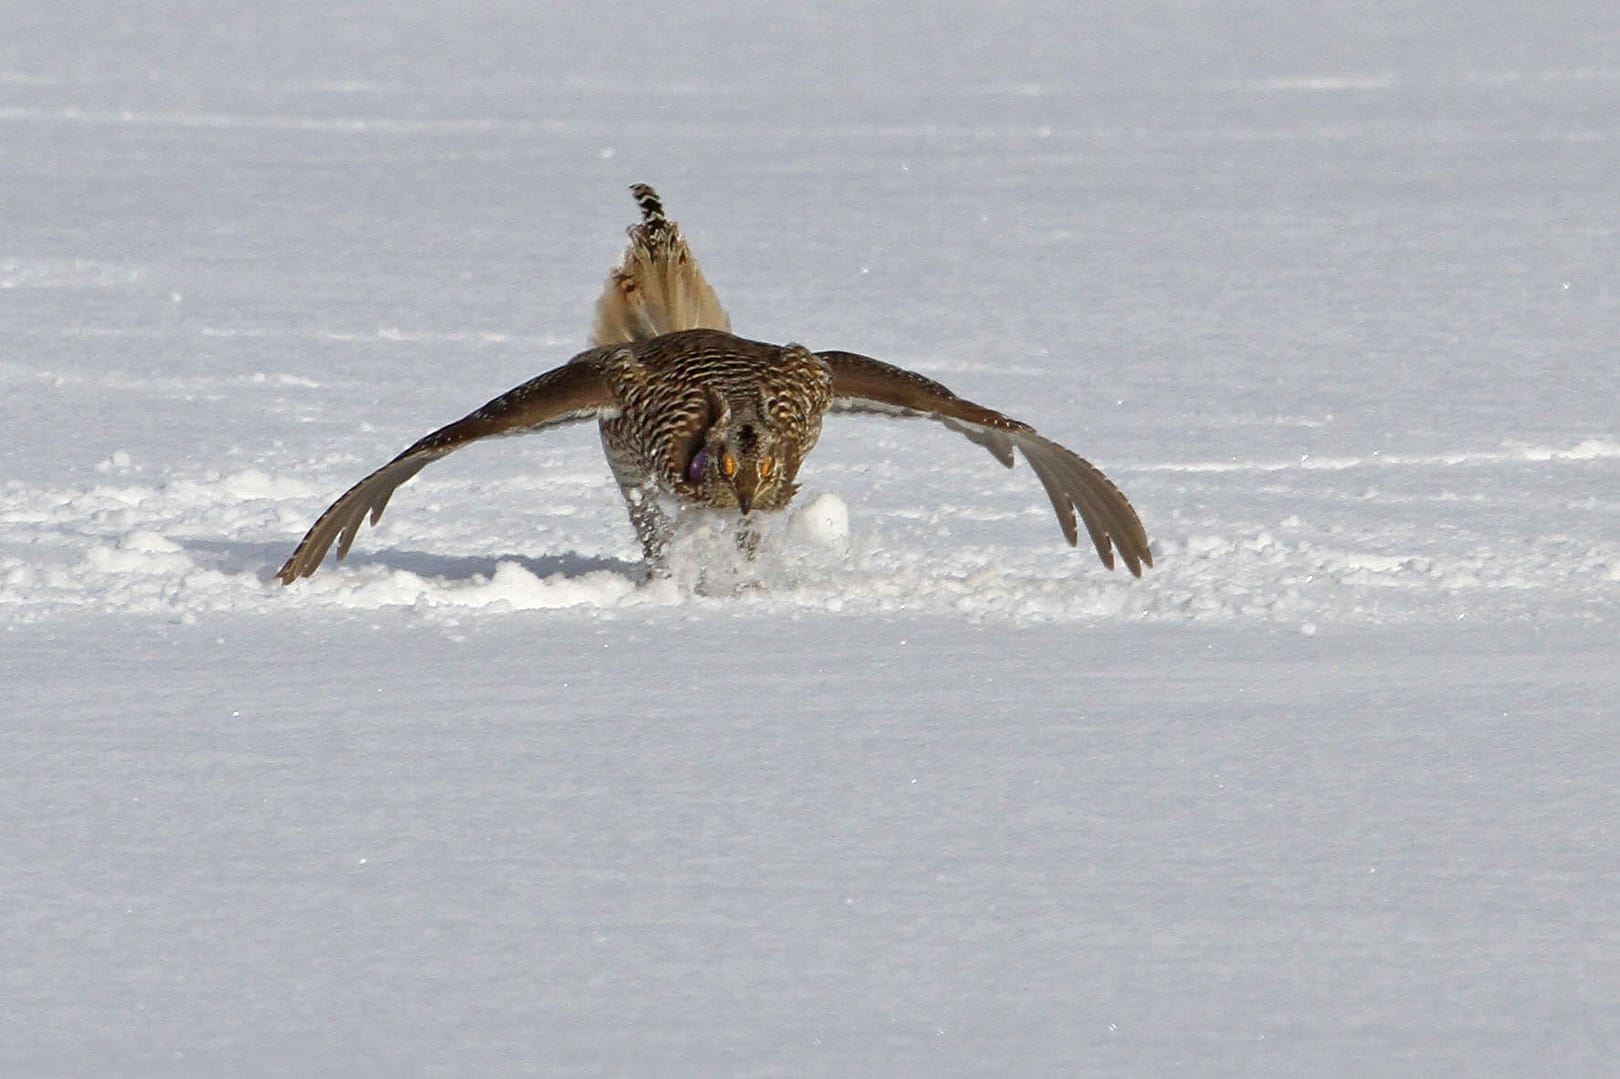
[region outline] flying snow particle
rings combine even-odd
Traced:
[[[791,538],[796,542],[841,556],[847,553],[850,545],[850,528],[847,504],[836,494],[822,492],[794,511],[788,527]]]

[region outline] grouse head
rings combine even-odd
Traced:
[[[686,478],[701,488],[710,505],[735,506],[744,515],[756,507],[769,510],[779,509],[790,500],[796,488],[793,479],[799,457],[790,438],[757,416],[742,418],[716,393],[710,401],[714,419],[688,467]]]

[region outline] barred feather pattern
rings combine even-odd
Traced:
[[[638,183],[631,187],[643,220],[627,229],[629,244],[620,262],[610,273],[597,305],[592,343],[599,346],[632,343],[676,331],[702,328],[730,331],[730,321],[717,296],[704,277],[678,225],[666,216],[660,198],[652,187]]]
[[[395,490],[432,462],[473,441],[597,420],[605,453],[652,571],[659,572],[672,529],[663,501],[739,511],[738,543],[752,553],[759,534],[749,512],[782,510],[796,494],[799,467],[820,438],[823,415],[830,411],[932,419],[983,447],[1009,468],[1020,454],[1036,474],[1068,543],[1077,546],[1082,525],[1104,566],[1114,568],[1117,555],[1134,576],[1154,563],[1148,537],[1130,501],[1097,467],[1022,422],[960,397],[931,378],[854,353],[764,343],[733,336],[728,318],[652,187],[633,187],[643,220],[629,230],[630,244],[598,302],[592,348],[421,439],[348,490],[317,520],[277,575],[286,584],[314,573],[334,544],[341,560],[366,519],[375,525]]]
[[[667,334],[609,354],[603,366],[621,410],[600,422],[603,444],[621,486],[642,487],[650,483],[689,502],[719,508],[739,508],[735,487],[706,470],[694,477],[693,464],[700,450],[717,440],[735,440],[732,451],[747,462],[767,457],[772,459],[768,480],[755,495],[751,508],[774,510],[784,507],[797,489],[793,481],[804,458],[819,439],[822,417],[831,403],[832,377],[825,362],[800,345],[776,345],[746,340],[718,330],[700,329]]]

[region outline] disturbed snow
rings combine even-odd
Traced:
[[[1495,12],[1379,7],[1003,4],[682,7],[342,4],[258,14],[36,4],[0,37],[0,410],[0,750],[1,1074],[1603,1075],[1620,1051],[1616,606],[1620,596],[1620,426],[1615,422],[1620,81],[1612,3]],[[649,584],[592,430],[469,447],[406,485],[347,560],[287,589],[269,576],[331,498],[421,434],[576,352],[638,180],[658,185],[744,335],[875,354],[1031,423],[1102,466],[1142,511],[1157,564],[1138,582],[1064,546],[1035,478],[928,424],[837,418],[800,475],[806,490],[753,565],[732,565],[711,521],[693,522],[681,573]]]

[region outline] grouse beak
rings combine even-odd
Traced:
[[[748,471],[739,469],[738,475],[733,478],[732,485],[741,514],[746,515],[750,512],[757,493],[757,482]]]

